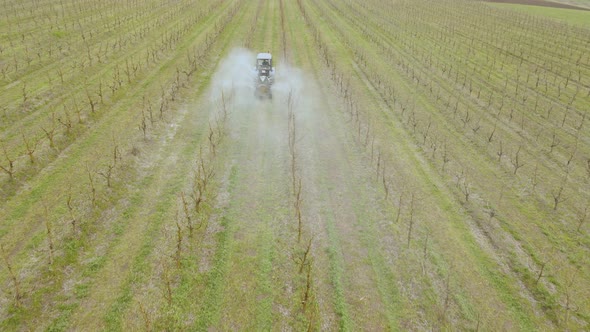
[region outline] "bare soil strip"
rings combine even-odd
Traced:
[[[547,7],[556,8],[571,9],[589,11],[590,9],[582,7],[561,3],[552,1],[538,0],[486,0],[487,2],[500,3],[509,3],[514,4],[527,5]]]

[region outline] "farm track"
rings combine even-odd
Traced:
[[[87,1],[92,14],[68,2],[62,27],[77,24],[94,28],[85,38],[65,36],[71,54],[59,60],[44,58],[25,70],[8,55],[0,91],[4,121],[0,137],[3,201],[0,205],[0,329],[13,330],[534,330],[587,329],[590,289],[583,282],[590,275],[588,216],[589,135],[583,130],[590,93],[587,31],[495,8],[476,25],[487,5],[456,0],[384,3],[325,0],[271,1],[222,0],[194,13],[196,2],[185,0],[157,8],[157,2],[126,2],[119,16],[112,14],[118,3]],[[58,24],[52,2],[3,2],[12,27],[0,23],[2,53],[27,56],[43,38],[43,27]],[[228,79],[226,65],[252,58],[249,50],[273,52],[277,75],[272,100],[256,100],[240,80],[241,68]],[[57,147],[50,148],[46,130],[53,112],[76,119],[74,103],[80,103],[82,122],[68,129],[60,122]],[[49,87],[45,80],[65,63],[88,71],[67,70],[63,85]],[[120,74],[128,60],[140,65],[138,75]],[[96,103],[102,83],[112,82],[115,91],[105,88],[105,102]],[[37,134],[40,149],[28,155],[26,144]],[[16,158],[15,180],[5,171],[10,157]],[[23,103],[20,82],[26,82],[31,96]],[[103,46],[113,45],[113,52],[101,62]],[[26,36],[16,47],[17,30]],[[501,16],[507,25],[494,25]],[[119,26],[125,33],[112,33]]]
[[[315,82],[325,82],[319,85],[320,99],[325,102],[313,108],[308,127],[304,127],[304,133],[310,131],[310,137],[301,143],[306,167],[301,171],[311,179],[305,183],[309,190],[309,221],[319,222],[317,233],[324,233],[325,238],[319,241],[318,257],[322,251],[328,252],[327,263],[330,267],[326,282],[331,284],[335,311],[339,320],[332,323],[343,329],[365,328],[369,330],[377,330],[386,327],[393,330],[399,324],[401,301],[399,291],[393,281],[397,273],[388,267],[386,253],[397,253],[397,244],[391,242],[387,225],[383,222],[391,211],[384,205],[380,195],[379,184],[372,175],[371,165],[367,161],[363,150],[349,133],[350,127],[340,111],[344,106],[329,96],[336,88],[324,80],[328,73],[322,70],[316,53],[311,52],[303,62],[303,69],[316,73]],[[383,238],[376,243],[376,234],[385,230]],[[308,34],[307,43],[313,43]]]
[[[590,9],[573,5],[570,5],[565,3],[561,3],[553,1],[535,0],[486,0],[490,2],[503,3],[509,3],[527,5],[541,6],[555,8],[573,9],[582,10],[590,10]]]

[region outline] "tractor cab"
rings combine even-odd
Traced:
[[[272,99],[272,95],[271,86],[274,82],[274,75],[275,71],[272,62],[272,55],[269,53],[260,53],[257,55],[255,71],[256,73],[255,91],[255,95],[260,99],[265,98]]]
[[[256,69],[258,73],[258,76],[271,76],[274,71],[274,69],[272,66],[272,55],[269,53],[259,53],[257,56]]]

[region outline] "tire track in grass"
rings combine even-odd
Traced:
[[[280,97],[276,95],[272,101],[258,101],[234,112],[235,116],[231,121],[240,124],[240,136],[231,142],[239,151],[238,162],[239,167],[237,185],[226,216],[236,215],[237,220],[231,220],[235,225],[233,232],[227,271],[224,275],[225,280],[218,322],[210,321],[211,326],[217,326],[222,329],[266,330],[279,328],[279,324],[289,318],[280,316],[282,310],[291,310],[292,302],[277,295],[284,287],[285,271],[279,267],[290,267],[285,263],[289,258],[280,243],[286,243],[283,239],[277,238],[281,226],[290,218],[287,174],[283,162],[287,158],[284,127],[287,122],[281,103]],[[269,45],[277,45],[277,6],[272,2],[266,2],[262,20],[264,24],[257,29],[256,37],[252,41],[253,47],[260,47],[254,52],[273,50]],[[260,45],[268,46],[262,49]]]
[[[234,222],[225,215],[226,203],[219,203],[227,200],[226,196],[231,195],[235,187],[236,168],[234,160],[228,161],[227,153],[218,151],[215,163],[215,169],[226,168],[225,175],[220,181],[220,194],[224,197],[218,197],[217,205],[209,216],[209,221],[204,232],[203,237],[190,245],[190,249],[183,261],[182,267],[179,272],[179,283],[174,287],[173,302],[169,309],[164,306],[160,309],[165,312],[163,319],[172,319],[169,323],[180,329],[193,329],[200,324],[207,324],[213,320],[218,321],[219,312],[218,308],[202,304],[208,301],[219,301],[218,289],[224,285],[217,280],[223,277],[225,266],[225,258],[229,250],[226,246],[232,237],[226,236],[225,232],[231,229],[228,224]],[[234,37],[228,37],[228,42],[217,54],[226,54],[229,45],[240,45],[235,40],[242,40],[242,34],[252,31],[240,29],[247,23],[252,22],[255,7],[253,3],[248,9],[241,8],[242,16],[240,23],[234,25],[232,35],[238,34]],[[174,311],[174,317],[165,317]],[[235,111],[230,109],[230,119]],[[212,270],[211,265],[215,266]]]
[[[167,151],[171,154],[166,159],[159,172],[166,174],[162,177],[171,176],[165,179],[161,179],[153,185],[157,190],[156,200],[143,203],[143,207],[151,210],[147,215],[138,219],[146,219],[147,228],[143,233],[141,245],[133,259],[127,275],[116,289],[118,289],[116,298],[106,309],[103,317],[105,329],[110,331],[117,330],[122,330],[122,317],[125,311],[130,304],[133,297],[133,285],[143,282],[150,267],[150,259],[153,259],[153,251],[162,235],[162,228],[166,221],[174,218],[172,210],[176,205],[177,194],[184,186],[192,168],[192,157],[196,152],[196,148],[203,139],[205,128],[196,121],[197,117],[188,118],[184,116],[182,120],[177,122],[182,124],[183,133],[176,134]],[[177,147],[182,147],[181,151],[176,151]],[[93,311],[92,316],[99,316]],[[85,328],[87,324],[80,324]],[[169,171],[174,168],[174,173]]]
[[[313,185],[306,182],[307,186],[311,186],[309,196],[314,203],[308,209],[317,213],[317,221],[325,233],[324,248],[328,264],[327,277],[332,288],[331,295],[331,300],[336,318],[336,323],[339,330],[344,331],[355,330],[354,315],[350,313],[355,311],[347,297],[347,289],[352,286],[347,283],[346,274],[347,273],[345,259],[350,259],[349,254],[355,254],[342,245],[341,235],[336,224],[346,222],[341,218],[346,218],[350,215],[339,210],[343,208],[338,201],[331,196],[339,196],[336,188],[340,189],[338,181],[334,179],[334,172],[340,173],[341,166],[337,161],[331,164],[332,168],[324,165],[336,158],[335,153],[340,151],[339,146],[332,141],[333,146],[328,149],[326,141],[332,136],[333,130],[325,128],[321,131],[315,128],[310,132],[304,132],[304,135],[312,134],[312,141],[323,145],[314,144],[306,148],[307,159],[303,169],[304,179],[313,179]],[[316,112],[321,113],[327,105],[324,103],[313,108]],[[322,123],[327,127],[333,127],[329,121],[316,119],[317,123]],[[306,58],[311,60],[313,53]],[[327,96],[323,93],[322,97]]]
[[[335,305],[335,290],[330,272],[334,266],[327,253],[330,248],[331,243],[327,233],[324,220],[318,217],[322,210],[316,204],[304,208],[304,218],[309,221],[309,225],[314,238],[314,265],[322,267],[315,270],[316,296],[320,314],[320,329],[325,330],[334,330],[338,322]],[[289,58],[294,65],[310,73],[317,73],[311,60],[316,54],[310,51],[310,47],[313,43],[306,32],[305,22],[295,1],[284,1],[285,12],[289,15],[285,15],[288,40],[289,40],[288,48]],[[307,200],[314,199],[319,200],[319,194],[317,188],[321,188],[318,182],[312,187],[305,186],[304,193]],[[346,308],[340,308],[340,312],[346,312]],[[312,158],[303,154],[302,158]],[[309,163],[304,159],[303,164]]]
[[[219,312],[210,306],[201,305],[199,299],[204,298],[204,302],[208,299],[212,301],[220,300],[215,290],[210,291],[210,289],[216,289],[219,285],[216,280],[224,275],[223,269],[218,266],[210,273],[202,274],[196,271],[200,268],[193,263],[199,260],[199,255],[189,254],[189,262],[183,263],[182,274],[180,283],[174,293],[174,297],[173,310],[181,310],[177,317],[186,317],[187,323],[177,322],[182,329],[186,329],[191,323],[199,324],[205,320],[218,320]],[[224,265],[219,261],[225,261],[225,256],[229,250],[230,255],[233,246],[229,246],[226,251],[225,245],[229,239],[224,235],[216,231],[211,231],[216,233],[216,245],[222,248],[217,248],[214,259],[216,265]],[[230,189],[234,188],[235,177],[236,171],[234,166],[228,166],[234,164],[233,160],[225,165],[232,168],[229,172]],[[228,222],[235,222],[225,215],[221,222],[223,229],[221,233],[225,233],[229,229]],[[186,273],[190,271],[197,272],[197,275],[190,276]],[[253,12],[251,7],[250,10],[244,9],[242,11],[249,14]],[[202,289],[200,284],[205,283],[209,289]],[[210,225],[207,229],[214,229],[220,227]],[[200,320],[194,323],[195,318]],[[211,222],[216,225],[216,220]],[[236,24],[236,30],[240,25]],[[224,164],[217,161],[216,164]],[[218,151],[218,158],[221,157]],[[205,247],[210,247],[206,243]],[[239,308],[243,311],[243,306]],[[191,301],[196,303],[188,303]]]
[[[289,227],[291,212],[289,208],[289,189],[288,173],[283,161],[288,157],[285,127],[287,123],[283,97],[274,92],[272,102],[268,103],[270,114],[254,109],[258,117],[258,142],[264,142],[260,146],[262,158],[256,170],[256,175],[258,182],[265,185],[258,202],[264,203],[258,214],[252,220],[260,219],[259,228],[259,242],[258,277],[256,283],[256,299],[258,303],[255,314],[256,330],[277,330],[281,328],[281,320],[286,320],[283,310],[294,310],[288,307],[289,301],[282,301],[278,299],[280,290],[286,286],[287,282],[283,281],[284,273],[290,266],[284,262],[289,259],[285,247],[289,242],[285,239],[279,239],[282,233],[284,237],[290,235],[277,231],[281,227]],[[280,8],[277,1],[269,1],[269,7],[266,20],[271,24],[266,31],[264,41],[273,56],[273,65],[280,64],[283,68],[286,64],[277,49],[280,42],[278,32],[280,25],[277,20],[280,15]]]
[[[321,325],[322,329],[330,329],[349,330],[351,325],[349,309],[344,297],[344,288],[342,280],[343,268],[343,260],[339,238],[335,235],[334,218],[333,211],[321,204],[313,204],[307,208],[309,221],[313,221],[311,227],[318,238],[316,242],[320,249],[314,249],[316,264],[325,268],[318,269],[320,276],[318,287]],[[296,26],[300,28],[294,33],[300,38],[293,38],[296,44],[294,50],[303,52],[297,55],[298,64],[307,69],[317,78],[317,65],[313,59],[318,55],[310,50],[314,44],[306,27],[299,8],[294,3],[290,2],[291,8],[290,12],[298,14],[287,16],[291,18],[299,16],[297,23],[289,24],[290,27]],[[314,186],[305,185],[306,196],[311,200],[319,202],[325,202],[329,200],[329,194],[320,188],[329,188],[326,179],[315,174],[318,168],[306,166],[302,171],[304,178],[314,178]],[[307,148],[306,151],[311,151],[317,154],[312,154],[308,152],[302,156],[305,165],[312,164],[320,154],[312,148]],[[314,141],[321,142],[325,139],[319,134]],[[304,33],[298,33],[303,29]],[[312,131],[315,137],[316,132]]]
[[[260,112],[256,118],[260,126],[257,130],[258,134],[255,154],[259,160],[250,164],[249,170],[243,173],[248,174],[241,196],[247,197],[242,207],[246,209],[253,209],[252,214],[247,213],[241,215],[241,224],[245,226],[243,233],[244,239],[236,243],[236,247],[253,250],[248,253],[254,256],[253,269],[253,274],[257,275],[251,292],[245,290],[245,296],[255,301],[255,309],[252,322],[255,323],[247,328],[255,330],[271,330],[276,329],[278,313],[274,306],[277,291],[281,289],[281,285],[274,282],[276,276],[272,266],[278,255],[277,251],[282,248],[277,248],[275,230],[278,221],[289,220],[290,212],[287,205],[288,199],[288,184],[286,171],[281,162],[285,157],[286,143],[269,132],[287,122],[284,117],[276,114],[270,114],[271,119],[266,122],[261,121],[261,117],[269,116],[268,112],[276,112],[273,108],[260,110],[252,109],[248,111]],[[226,298],[233,303],[231,290],[226,293]],[[239,302],[234,302],[234,310],[240,312]],[[247,269],[239,268],[245,276],[249,275]],[[243,261],[235,259],[236,267],[240,266]],[[254,234],[254,242],[247,239]],[[253,140],[245,140],[246,144],[250,145]],[[256,126],[248,126],[249,130],[254,130]],[[251,244],[256,244],[255,248],[249,248]],[[255,195],[249,195],[254,188]],[[260,130],[267,131],[261,135]]]
[[[351,323],[344,294],[349,295],[343,290],[350,287],[343,287],[343,281],[340,276],[345,269],[343,266],[347,264],[339,253],[343,249],[334,249],[343,246],[339,243],[337,228],[334,221],[335,217],[331,210],[336,211],[341,210],[341,206],[324,207],[322,213],[329,215],[326,217],[322,216],[322,219],[326,219],[327,226],[328,240],[333,246],[328,248],[328,253],[330,260],[330,271],[333,286],[335,287],[335,302],[336,310],[341,318],[340,323],[340,327],[344,329],[350,328]],[[318,180],[309,186],[311,187],[334,187],[337,180],[332,179],[324,184],[318,186]],[[325,151],[310,159],[317,159],[328,158],[333,154],[332,149],[326,149],[331,152]],[[314,198],[313,201],[330,201],[331,195],[327,194],[319,198]],[[334,164],[331,169],[332,171],[340,169],[340,164]],[[314,119],[320,123],[331,123],[326,120]],[[347,219],[348,213],[343,213],[339,216]],[[317,109],[317,113],[321,113],[325,106]],[[316,139],[316,141],[323,141],[325,137]],[[341,203],[337,200],[332,204],[337,205]],[[303,171],[304,173],[309,170],[304,167]],[[318,149],[318,147],[312,147],[309,149]],[[316,73],[318,72],[312,69],[312,72]],[[308,58],[313,58],[316,56],[311,56]],[[328,132],[333,130],[327,130]]]
[[[205,286],[202,296],[203,303],[197,311],[199,315],[195,324],[191,329],[201,331],[208,330],[211,325],[217,324],[219,317],[219,306],[222,300],[221,293],[224,289],[223,278],[227,270],[227,260],[231,258],[228,247],[231,243],[234,230],[234,223],[229,219],[238,217],[225,214],[220,217],[220,224],[221,230],[215,234],[216,242],[217,247],[213,259],[213,265],[211,269],[203,278]],[[238,175],[237,165],[233,164],[230,170],[228,191],[231,199],[231,196],[235,189]]]
[[[336,105],[328,103],[319,107],[317,111],[324,110],[317,122],[319,126],[313,130],[312,142],[323,142],[313,147],[315,151],[311,167],[317,168],[315,182],[323,193],[319,201],[325,202],[321,215],[324,220],[329,243],[328,254],[331,261],[332,282],[335,290],[336,311],[340,317],[340,330],[353,330],[360,328],[371,330],[388,326],[391,330],[397,327],[397,307],[400,302],[396,287],[388,281],[393,277],[392,273],[382,266],[376,266],[385,262],[377,245],[379,237],[373,228],[375,223],[387,217],[379,214],[383,208],[380,203],[381,199],[374,194],[380,192],[372,179],[366,175],[373,174],[363,158],[363,153],[353,139],[346,134],[346,127],[341,115],[335,113]],[[326,92],[322,88],[323,100],[330,100]]]
[[[286,146],[282,128],[287,122],[283,114],[276,109],[277,97],[272,102],[264,100],[251,103],[234,111],[231,122],[237,124],[238,128],[231,130],[233,151],[230,158],[236,161],[234,183],[229,205],[223,216],[225,223],[222,233],[229,232],[218,240],[224,243],[219,243],[213,269],[217,272],[210,275],[210,282],[205,291],[205,307],[212,312],[197,323],[198,330],[213,326],[222,329],[270,330],[282,320],[272,319],[279,314],[276,306],[278,290],[283,286],[276,281],[276,269],[273,265],[277,257],[283,256],[276,244],[276,223],[288,218],[289,214],[286,204],[288,200],[288,178],[282,163],[286,156]],[[262,20],[264,24],[257,29],[257,37],[253,41],[253,45],[276,43],[273,39],[268,39],[273,29],[271,17],[276,15],[276,8],[267,2]],[[227,223],[233,225],[229,229]]]
[[[217,237],[217,230],[221,212],[227,209],[225,201],[233,189],[234,166],[235,160],[228,161],[227,152],[225,147],[217,151],[214,161],[215,165],[214,169],[225,168],[224,176],[219,181],[219,188],[215,190],[217,197],[217,202],[211,214],[207,213],[208,220],[203,234],[195,235],[196,239],[189,239],[188,252],[184,253],[182,267],[178,272],[178,283],[174,285],[172,305],[167,308],[163,306],[157,306],[165,312],[159,319],[165,321],[176,329],[184,330],[194,325],[196,317],[200,315],[203,310],[208,311],[209,309],[202,309],[202,303],[198,299],[202,298],[205,291],[203,284],[207,283],[208,274],[203,272],[209,269],[208,255],[217,239],[213,240],[207,237],[211,234]],[[253,3],[248,2],[241,9],[240,18],[234,23],[223,46],[218,49],[217,54],[226,54],[230,46],[241,44],[235,40],[244,40],[244,34],[250,31],[241,28],[251,21],[255,8]],[[213,87],[209,87],[206,94],[202,96],[202,102],[209,107],[218,107],[220,106],[206,99],[219,91],[213,91]],[[229,106],[229,119],[234,111],[233,106]],[[133,309],[130,308],[127,313],[127,317],[133,314]],[[223,57],[216,57],[217,63],[223,61]],[[158,271],[158,266],[154,262],[153,271]],[[136,297],[136,303],[142,303],[142,299]],[[135,312],[145,310],[140,308],[135,308]],[[230,104],[234,104],[236,100],[231,100]]]
[[[352,188],[356,195],[349,197],[350,190],[341,189],[340,199],[334,199],[334,195],[326,195],[328,200],[333,199],[334,211],[342,211],[342,205],[352,207],[344,216],[354,216],[347,227],[343,226],[341,219],[338,223],[328,221],[328,232],[329,238],[341,237],[347,239],[345,247],[350,246],[350,240],[356,238],[362,248],[358,261],[365,261],[365,267],[352,266],[348,263],[349,255],[340,265],[344,264],[345,268],[340,267],[337,259],[333,261],[332,271],[342,270],[349,274],[356,269],[360,271],[369,270],[362,273],[370,276],[364,286],[368,294],[375,294],[366,298],[373,302],[371,309],[363,308],[364,304],[354,299],[348,290],[355,287],[346,287],[348,301],[355,304],[348,306],[355,313],[350,315],[362,326],[387,326],[391,329],[396,329],[399,321],[400,304],[399,293],[394,284],[390,281],[394,274],[391,270],[384,268],[384,252],[375,244],[379,238],[372,224],[386,217],[379,213],[375,214],[371,213],[383,210],[383,206],[377,203],[381,199],[373,196],[375,191],[380,193],[379,184],[374,183],[368,186],[366,191],[359,183],[351,182],[350,177],[342,174],[356,174],[362,177],[366,174],[372,174],[372,170],[363,158],[363,152],[354,148],[359,144],[353,140],[347,144],[337,162],[329,158],[325,160],[331,166],[324,166],[327,175],[332,183],[328,188],[333,187],[335,183],[340,183],[341,187]],[[342,113],[336,114],[334,110],[344,106],[332,103],[328,106],[320,108],[325,119],[314,121],[325,126],[334,126],[338,124],[338,129],[327,130],[320,126],[316,131],[320,133],[314,141],[319,142],[326,140],[325,133],[336,131],[338,137],[347,137]],[[335,157],[329,152],[325,152],[312,159],[319,160],[328,156]],[[340,178],[334,176],[334,172],[343,168]],[[368,318],[357,312],[367,310],[371,313],[365,312],[365,316],[374,317]],[[337,288],[341,282],[334,278],[333,282]],[[345,322],[340,328],[348,328],[349,322]],[[315,69],[311,70],[317,75],[322,72]],[[341,303],[345,301],[341,295],[335,295],[341,298]],[[309,55],[310,60],[319,56]],[[371,183],[375,181],[369,178],[366,183]],[[323,95],[327,94],[322,85]],[[324,96],[323,100],[331,100]],[[333,243],[338,246],[343,244]],[[380,300],[375,303],[375,298]],[[334,148],[327,150],[332,152]],[[345,306],[340,304],[341,309]],[[355,280],[350,282],[359,282]]]
[[[234,224],[227,273],[224,277],[225,286],[221,296],[220,319],[218,326],[222,329],[271,330],[278,320],[272,318],[277,315],[274,305],[276,293],[282,287],[274,281],[275,273],[272,265],[278,255],[274,228],[278,221],[290,218],[288,203],[288,178],[282,163],[285,157],[286,143],[269,132],[277,129],[277,124],[281,126],[283,117],[272,113],[276,111],[269,104],[242,110],[252,114],[246,117],[236,116],[235,120],[246,125],[246,129],[233,143],[240,152],[236,157],[238,166],[236,184],[226,216]]]

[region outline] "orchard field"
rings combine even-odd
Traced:
[[[218,331],[415,330],[530,331],[534,330],[590,330],[590,51],[590,11],[518,6],[459,0],[157,0],[0,0],[0,330]],[[277,74],[271,101],[255,99],[250,75],[257,52],[271,51]],[[566,5],[589,6],[587,0],[563,1]]]

